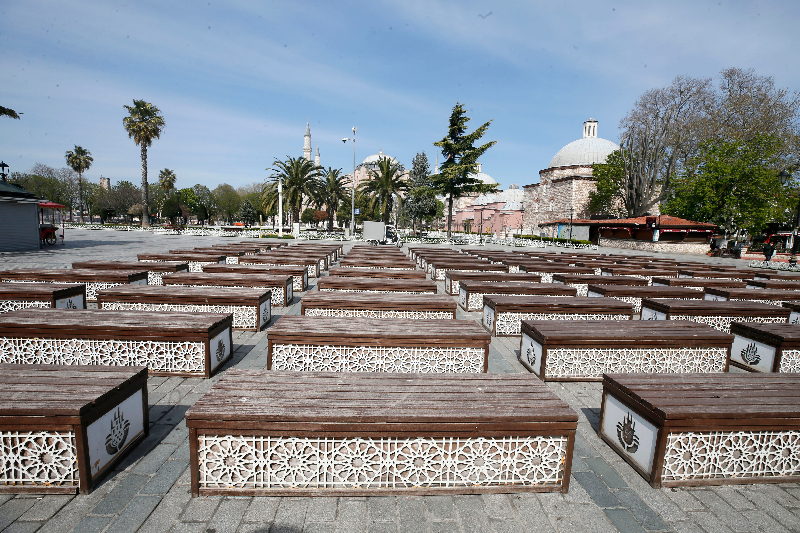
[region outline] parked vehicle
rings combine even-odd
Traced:
[[[391,225],[387,225],[383,222],[363,221],[363,239],[367,242],[375,246],[382,244],[392,244],[402,248],[402,242],[398,235],[395,227]]]

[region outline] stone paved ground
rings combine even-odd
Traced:
[[[481,495],[424,497],[211,497],[191,498],[189,493],[188,434],[182,415],[230,367],[265,368],[267,331],[258,333],[238,332],[234,338],[236,349],[233,359],[213,379],[152,377],[149,381],[151,431],[149,437],[138,446],[97,489],[88,496],[0,495],[0,532],[187,532],[210,533],[237,532],[413,532],[570,532],[755,532],[800,531],[800,485],[788,484],[654,490],[596,435],[602,387],[597,383],[550,383],[551,388],[580,414],[569,493]],[[0,253],[0,268],[47,267],[69,267],[74,260],[135,260],[135,254],[198,246],[230,239],[206,237],[156,236],[141,232],[83,231],[67,231],[67,245],[29,253]],[[490,350],[490,373],[526,372],[518,362],[518,341],[494,338]],[[274,309],[275,316],[300,313],[297,297],[291,307]],[[479,313],[459,313],[459,317],[480,320]],[[731,263],[735,260],[703,258],[707,262]],[[616,249],[600,249],[604,252],[626,253]]]

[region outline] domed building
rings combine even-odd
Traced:
[[[400,176],[404,179],[409,179],[409,171],[406,170],[402,164],[393,157],[385,154],[380,149],[378,154],[373,154],[364,159],[355,169],[355,186],[357,187],[367,180],[371,179],[370,171],[377,171],[379,166],[378,163],[379,159],[383,158],[387,158],[394,164],[400,165]],[[345,175],[348,181],[348,186],[352,186],[352,172]]]
[[[524,205],[525,215],[524,224],[525,230],[537,235],[541,229],[541,224],[558,219],[581,218],[591,218],[588,211],[589,193],[597,190],[593,174],[593,165],[606,162],[608,156],[619,147],[616,143],[597,137],[598,122],[591,118],[583,123],[583,137],[566,145],[554,155],[547,168],[539,172],[539,183],[524,186]]]

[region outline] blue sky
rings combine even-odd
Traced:
[[[340,142],[357,125],[356,161],[382,150],[409,167],[415,153],[425,150],[433,166],[436,150],[432,143],[445,136],[449,114],[457,100],[466,105],[472,128],[493,119],[485,139],[499,141],[482,159],[483,169],[504,187],[538,182],[538,173],[561,147],[581,136],[582,122],[591,116],[599,121],[599,136],[618,142],[618,123],[645,90],[669,84],[676,75],[713,77],[726,67],[754,68],[758,74],[773,76],[778,87],[800,90],[800,31],[800,1],[648,1],[494,2],[419,0],[355,2],[181,1],[84,1],[5,0],[0,6],[0,105],[25,113],[20,121],[0,118],[0,157],[15,171],[25,171],[37,162],[57,167],[65,166],[64,153],[77,144],[91,151],[95,161],[86,178],[140,181],[140,152],[123,130],[124,105],[141,98],[161,108],[167,127],[148,152],[151,182],[163,167],[176,171],[178,187],[227,183],[237,187],[265,180],[273,159],[301,155],[306,120],[310,120],[313,148],[319,143],[323,166],[352,170],[352,145]]]

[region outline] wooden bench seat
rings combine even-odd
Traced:
[[[716,279],[702,278],[676,278],[654,277],[652,280],[652,286],[666,286],[685,287],[700,291],[704,291],[705,287],[717,287],[744,288],[747,286],[747,282],[723,278]]]
[[[136,287],[119,286],[98,292],[98,308],[106,310],[147,312],[174,311],[196,313],[220,313],[233,315],[232,328],[237,329],[260,331],[271,321],[271,290],[262,288],[224,288],[212,286],[195,286],[169,285],[161,287],[156,286]]]
[[[702,324],[686,321],[665,321],[654,327],[652,323],[634,320],[606,321],[583,320],[579,325],[565,321],[523,321],[521,329],[520,362],[544,381],[599,381],[606,372],[642,373],[655,372],[671,373],[722,372],[726,371],[733,336]]]
[[[552,274],[552,283],[566,284],[577,289],[577,296],[584,297],[588,295],[588,284],[605,283],[618,285],[637,286],[645,286],[648,284],[646,280],[638,277],[628,276],[599,276],[591,274]]]
[[[317,291],[306,294],[301,300],[301,314],[305,316],[365,317],[376,318],[440,319],[456,319],[456,302],[447,295],[423,294],[418,295],[402,293],[386,294],[364,293],[352,293],[341,291]]]
[[[271,254],[262,254],[255,256],[248,256],[242,257],[239,264],[250,265],[266,265],[278,267],[285,266],[300,266],[306,269],[306,273],[307,277],[318,277],[321,271],[320,266],[320,260],[308,257],[286,256],[280,256]]]
[[[80,284],[21,283],[8,282],[0,284],[0,314],[31,307],[42,308],[86,309],[86,285]]]
[[[416,269],[416,263],[407,259],[399,260],[392,258],[362,258],[345,256],[339,262],[339,268],[347,268],[374,269],[391,270],[410,270],[412,271]]]
[[[147,367],[34,365],[0,364],[0,489],[0,493],[88,494],[132,448],[148,436],[149,429],[147,381]]]
[[[137,313],[126,311],[94,310],[24,309],[0,315],[0,363],[39,364],[147,366],[152,374],[163,375],[209,376],[232,355],[232,314],[167,312]]]
[[[84,284],[86,288],[86,301],[96,301],[96,294],[99,290],[125,284],[142,285],[147,285],[148,279],[148,271],[144,269],[138,270],[113,270],[91,269],[41,269],[31,268],[0,271],[0,281],[4,282],[27,283],[55,283]]]
[[[572,267],[566,264],[550,263],[518,263],[516,271],[537,274],[542,277],[542,283],[552,283],[552,278],[553,274],[569,274],[580,275],[578,274],[590,275],[599,273],[594,268],[580,267]],[[512,272],[515,265],[509,262],[509,272]]]
[[[579,297],[569,298],[556,298],[537,296],[485,296],[482,324],[492,335],[503,336],[520,335],[522,320],[629,320],[633,319],[633,309],[631,304],[616,300]]]
[[[705,294],[691,288],[676,286],[634,286],[606,284],[607,278],[601,278],[598,284],[590,284],[587,288],[587,297],[599,297],[614,298],[633,305],[634,313],[638,314],[641,313],[641,306],[643,298],[656,299],[662,298],[677,299],[693,299],[702,300]]]
[[[447,272],[489,272],[508,273],[508,266],[501,264],[493,264],[486,261],[471,261],[462,259],[461,261],[451,261],[453,260],[443,261],[435,260],[428,263],[431,279],[438,281],[445,281]]]
[[[380,278],[403,279],[426,279],[427,277],[425,272],[421,270],[404,270],[392,269],[370,268],[342,267],[331,267],[328,272],[329,276],[338,277],[369,277]]]
[[[308,289],[308,273],[305,267],[301,266],[280,266],[253,264],[239,264],[235,265],[221,264],[204,266],[204,272],[218,274],[234,273],[247,274],[282,276],[291,276],[293,292],[302,292]]]
[[[312,260],[316,262],[316,270],[315,274],[317,277],[328,268],[330,262],[329,259],[330,257],[329,252],[291,247],[283,249],[270,252],[265,254],[261,254],[260,257],[271,257],[289,259]]]
[[[446,272],[445,277],[445,293],[452,295],[459,295],[461,280],[467,280],[497,282],[513,281],[522,282],[541,282],[541,276],[537,274],[520,273],[494,272],[482,271],[484,272],[467,272],[452,270]]]
[[[328,256],[327,266],[339,259],[343,254],[344,245],[338,244],[324,244],[317,242],[310,242],[308,243],[298,242],[291,245],[288,250],[295,252],[306,253],[321,253]]]
[[[519,295],[568,297],[577,295],[577,289],[563,284],[524,282],[461,280],[459,290],[459,306],[466,311],[484,311],[484,296],[493,295],[500,296]]]
[[[727,373],[723,374],[650,375],[610,374],[604,376],[600,436],[654,487],[790,482],[795,483],[800,480],[798,461],[800,454],[800,374],[759,374]]]
[[[625,266],[622,267],[616,266],[614,267],[605,267],[601,268],[601,276],[609,278],[620,277],[634,277],[646,280],[648,285],[651,285],[653,278],[677,278],[677,270],[661,269]]]
[[[284,307],[290,305],[293,298],[293,282],[290,276],[283,274],[279,275],[256,273],[224,272],[208,272],[198,273],[185,272],[173,274],[167,274],[163,276],[164,286],[177,285],[188,287],[245,288],[263,291],[271,290],[271,305],[277,307]]]
[[[277,370],[402,372],[421,373],[478,373],[487,371],[490,335],[474,320],[434,320],[314,317],[284,315],[270,328],[268,338],[268,368]]]
[[[326,276],[319,279],[317,285],[319,291],[338,291],[357,292],[390,293],[399,292],[417,294],[437,294],[437,286],[435,282],[427,279],[402,279],[359,277],[346,277]]]
[[[728,279],[738,281],[744,281],[749,280],[751,275],[743,271],[734,271],[736,272],[713,270],[684,270],[682,269],[678,271],[678,278],[688,278],[711,279]]]
[[[655,299],[642,299],[641,320],[645,321],[656,320],[687,320],[705,324],[725,332],[729,332],[731,322],[787,323],[790,313],[789,309],[778,306],[749,301],[719,301],[697,300]]]
[[[170,253],[200,253],[214,255],[225,254],[227,264],[238,264],[240,257],[248,254],[240,248],[205,247],[197,247],[191,250],[180,250],[176,251],[170,250]],[[248,255],[252,255],[256,255],[254,252]]]
[[[772,279],[768,280],[751,280],[747,282],[746,287],[749,289],[778,289],[790,291],[800,291],[800,280],[795,280],[781,279],[779,280]]]
[[[769,372],[792,373],[800,371],[800,326],[793,324],[762,324],[733,322],[731,326],[731,332],[735,337],[732,345],[731,356],[731,365],[753,372]]]
[[[759,290],[735,288],[724,288],[706,287],[705,292],[704,299],[714,301],[751,301],[781,306],[785,302],[795,300],[800,296],[800,292],[790,290],[776,289],[763,289]]]
[[[164,273],[189,272],[189,262],[146,262],[148,263],[129,261],[83,261],[72,263],[72,269],[79,269],[126,270],[139,270],[146,268],[148,272],[147,285],[163,285],[161,277]]]
[[[226,256],[222,253],[215,255],[196,253],[166,253],[148,253],[146,254],[137,254],[137,258],[139,262],[176,262],[189,263],[189,272],[202,272],[204,266],[214,264],[224,264],[226,261]]]
[[[788,320],[788,324],[793,324],[795,325],[800,324],[800,299],[795,299],[797,300],[786,301],[782,303],[782,307],[784,307],[790,310],[790,316]]]
[[[567,492],[578,415],[543,383],[528,374],[428,375],[311,372],[307,373],[231,369],[185,413],[189,430],[192,495],[347,496],[478,494],[532,491]]]
[[[794,272],[779,272],[767,270],[757,270],[748,270],[748,275],[751,276],[753,281],[774,280],[782,280],[800,282],[800,273]]]
[[[262,250],[267,251],[261,246],[257,244],[252,244],[242,243],[240,244],[215,244],[211,245],[210,249],[219,250],[220,252],[235,251],[240,251],[244,252],[244,255],[255,255],[262,252]]]

